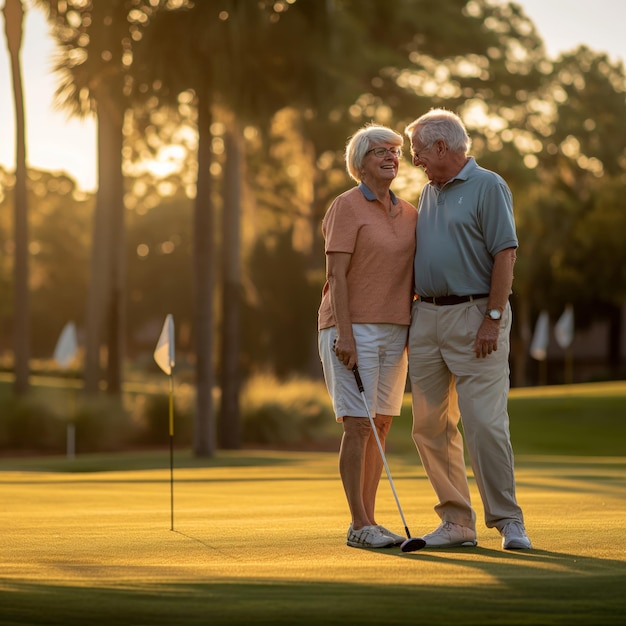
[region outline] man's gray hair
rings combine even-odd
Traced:
[[[432,109],[409,124],[405,130],[406,135],[412,139],[413,133],[422,145],[422,150],[431,147],[437,140],[444,140],[449,150],[456,152],[468,153],[471,146],[471,140],[463,122],[459,116],[451,111],[444,109]]]

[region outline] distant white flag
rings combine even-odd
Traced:
[[[168,314],[165,320],[154,354],[154,358],[159,367],[168,375],[172,374],[172,369],[175,363],[175,348],[174,323],[172,315]]]
[[[76,328],[74,322],[68,322],[63,329],[60,335],[55,348],[53,357],[60,367],[65,368],[72,362],[76,355],[78,350],[78,346]]]
[[[563,313],[555,325],[554,332],[556,341],[562,349],[567,349],[572,343],[574,336],[574,312],[572,304],[567,304]]]
[[[547,355],[547,350],[549,339],[549,317],[548,312],[544,310],[539,315],[536,325],[530,348],[530,353],[533,358],[539,361],[545,360]]]

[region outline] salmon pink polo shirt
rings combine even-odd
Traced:
[[[337,196],[330,206],[322,222],[322,231],[325,241],[325,254],[336,252],[352,254],[347,277],[350,316],[352,323],[384,323],[409,325],[413,291],[413,268],[416,240],[417,210],[413,205],[399,198],[390,191],[391,208],[389,212],[364,183]],[[322,291],[322,298],[318,313],[318,330],[334,326],[335,322],[332,311],[329,285],[327,280]]]

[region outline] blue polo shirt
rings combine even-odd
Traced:
[[[431,181],[423,188],[418,207],[417,241],[415,260],[415,292],[421,296],[434,297],[450,295],[488,294],[490,289],[494,255],[505,249],[518,246],[513,211],[512,195],[508,186],[500,175],[478,166],[473,156],[456,176],[440,187]]]

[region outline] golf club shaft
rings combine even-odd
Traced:
[[[368,416],[371,426],[382,460],[402,521],[408,539],[412,539],[398,498],[391,474],[387,463],[385,454],[379,437],[377,431],[365,394],[364,388],[357,365],[355,365],[352,370]]]

